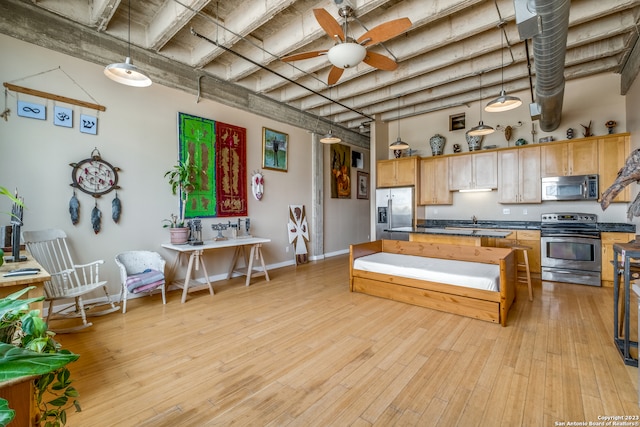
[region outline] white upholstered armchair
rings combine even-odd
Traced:
[[[145,292],[150,293],[159,288],[161,289],[163,304],[166,304],[164,271],[166,262],[159,253],[151,251],[144,251],[128,251],[116,254],[115,261],[119,268],[122,287],[122,300],[123,313],[126,313],[126,307],[127,297],[130,292],[135,294]]]

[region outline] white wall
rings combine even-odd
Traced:
[[[78,262],[105,259],[104,276],[114,290],[119,289],[117,272],[113,257],[119,251],[137,249],[158,250],[171,264],[175,255],[159,247],[168,240],[168,231],[162,228],[162,220],[178,210],[178,196],[173,196],[163,175],[178,160],[177,113],[182,112],[247,128],[247,172],[262,169],[262,127],[269,127],[289,134],[289,164],[287,173],[264,169],[265,195],[259,203],[249,194],[248,216],[251,220],[252,234],[273,239],[263,250],[266,262],[275,266],[294,263],[294,256],[287,239],[288,204],[304,204],[310,217],[313,197],[311,193],[311,134],[304,130],[203,99],[196,103],[196,96],[155,84],[148,88],[132,88],[115,83],[105,77],[100,66],[0,35],[0,50],[8,60],[0,61],[0,80],[18,85],[106,106],[106,111],[98,114],[98,132],[96,136],[80,133],[77,125],[80,114],[97,115],[95,110],[74,106],[74,125],[72,129],[54,126],[52,121],[53,101],[9,91],[7,106],[12,111],[7,122],[0,120],[0,185],[12,189],[17,188],[25,200],[24,229],[61,228],[70,236]],[[89,157],[94,148],[98,148],[103,159],[121,168],[118,195],[124,207],[120,222],[116,225],[111,218],[112,192],[96,200],[103,215],[101,233],[94,234],[89,219],[95,201],[89,195],[78,192],[81,205],[80,224],[72,226],[67,206],[72,195],[70,164]],[[350,243],[366,240],[369,230],[368,201],[356,199],[355,186],[351,200],[331,199],[327,182],[324,202],[326,231],[324,235],[325,253],[346,252]],[[16,99],[47,105],[47,119],[43,121],[16,116]],[[207,256],[209,275],[214,276],[224,273],[233,251],[219,251]],[[204,239],[215,236],[209,224],[228,222],[229,218],[203,218]],[[0,201],[0,212],[10,211],[10,203],[4,197]],[[9,224],[8,217],[0,214],[0,225]],[[356,170],[352,167],[352,182],[356,182]],[[330,147],[324,147],[326,158]]]
[[[592,121],[591,131],[596,136],[608,133],[604,123],[609,120],[617,121],[616,132],[634,131],[627,128],[627,121],[635,123],[635,130],[640,127],[640,120],[630,99],[638,100],[640,96],[640,84],[636,83],[627,97],[620,95],[620,76],[616,74],[607,74],[566,82],[561,125],[557,130],[549,133],[540,131],[539,124],[535,120],[535,141],[542,137],[553,136],[555,140],[565,140],[567,128],[574,128],[574,138],[583,137],[583,126]],[[596,213],[600,222],[627,222],[626,213],[628,204],[614,203],[604,213],[597,202],[545,202],[541,204],[507,205],[499,204],[497,192],[487,193],[454,193],[453,206],[432,206],[419,208],[417,218],[469,220],[474,215],[481,220],[524,220],[539,221],[541,213],[566,211]],[[428,157],[432,155],[429,143],[430,137],[438,133],[447,138],[443,153],[451,155],[455,143],[460,144],[463,153],[469,150],[465,138],[465,132],[478,124],[480,117],[480,104],[476,102],[466,106],[459,107],[401,120],[400,129],[401,136],[419,156]],[[493,127],[509,125],[513,127],[512,138],[507,142],[502,131],[498,131],[484,137],[482,145],[496,145],[500,147],[514,146],[517,139],[524,138],[528,143],[532,143],[532,123],[528,107],[531,100],[529,91],[510,93],[523,99],[523,105],[517,109],[500,113],[481,112],[484,123]],[[466,113],[466,129],[449,132],[449,115]],[[394,121],[388,123],[389,142],[397,138],[397,125]],[[481,102],[482,109],[493,98],[489,97]],[[632,135],[632,147],[638,144]],[[521,120],[522,126],[514,127]],[[633,223],[640,222],[634,217]]]

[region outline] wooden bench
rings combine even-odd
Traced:
[[[445,244],[388,240],[379,240],[350,246],[350,290],[402,302],[501,324],[506,327],[506,320],[509,309],[515,299],[516,291],[516,254],[511,248],[479,247]],[[380,252],[410,255],[432,258],[499,265],[499,291],[494,291],[465,287],[463,283],[456,285],[354,269],[354,261],[358,258]]]

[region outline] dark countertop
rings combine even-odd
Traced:
[[[418,220],[417,224],[417,228],[442,228],[451,227],[470,228],[493,229],[519,229],[540,230],[540,221],[491,221],[489,220],[473,222],[469,220],[456,220],[439,219],[435,220]],[[615,232],[636,233],[636,225],[625,223],[598,223],[598,229],[602,232]]]
[[[501,238],[505,238],[512,234],[510,231],[492,231],[484,229],[451,229],[427,227],[399,227],[384,231],[395,232],[406,232],[418,234],[425,234],[448,235],[466,237],[478,237]]]

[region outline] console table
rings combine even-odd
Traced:
[[[630,288],[631,272],[632,268],[636,269],[637,263],[632,262],[633,259],[640,259],[640,246],[635,244],[625,243],[613,244],[613,264],[615,268],[614,281],[614,307],[614,341],[626,365],[638,367],[638,359],[634,357],[630,354],[631,347],[638,348],[638,341],[630,341]],[[621,317],[619,312],[620,294],[620,277],[622,274],[622,290],[624,297]]]
[[[171,277],[174,277],[176,271],[178,266],[182,261],[183,255],[188,255],[188,261],[186,274],[184,280],[174,281],[171,283],[183,289],[182,298],[182,303],[185,303],[188,292],[204,289],[208,286],[211,295],[214,295],[214,291],[209,279],[205,264],[202,256],[205,251],[226,248],[235,248],[235,252],[227,274],[227,279],[231,278],[234,272],[247,276],[245,285],[249,286],[252,277],[265,276],[267,282],[270,280],[266,266],[263,258],[261,249],[263,244],[271,241],[270,239],[255,237],[242,237],[240,238],[206,242],[201,245],[178,245],[167,243],[160,245],[164,248],[178,252],[171,270]],[[190,284],[194,267],[196,271],[201,267],[203,272],[204,283],[192,288]],[[245,263],[246,269],[240,270],[236,267],[241,254]],[[254,263],[259,260],[262,268],[261,271],[254,271]],[[248,257],[245,249],[246,247],[250,247]]]

